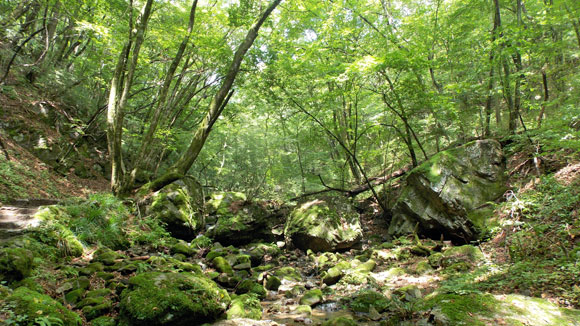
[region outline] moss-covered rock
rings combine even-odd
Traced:
[[[300,305],[304,305],[313,306],[323,301],[323,294],[321,290],[319,289],[314,289],[307,291],[300,299]]]
[[[414,301],[422,297],[422,294],[420,289],[415,285],[408,285],[397,289],[393,292],[394,294],[399,296],[400,299],[406,301],[410,301],[408,302]]]
[[[340,316],[342,317],[335,317],[328,320],[323,323],[322,322],[322,326],[356,326],[359,324],[350,318]]]
[[[354,297],[348,303],[351,310],[355,312],[359,312],[368,313],[372,307],[379,313],[383,312],[387,310],[390,304],[390,300],[385,296],[381,293],[373,290],[362,290],[355,294]]]
[[[322,274],[322,281],[327,285],[331,285],[335,284],[344,276],[344,272],[340,268],[334,267],[332,267]]]
[[[80,302],[78,306],[82,308],[82,312],[87,320],[91,320],[106,314],[111,311],[113,305],[112,301],[106,298],[102,297],[95,297],[91,298],[87,298]]]
[[[251,243],[257,240],[262,240],[270,242],[275,241],[276,237],[272,230],[275,225],[279,223],[268,207],[266,203],[260,202],[248,201],[243,193],[230,192],[220,192],[211,195],[211,199],[207,203],[209,213],[215,215],[216,222],[214,227],[208,231],[208,236],[217,241],[223,244],[234,245],[242,245]]]
[[[98,262],[108,266],[114,265],[117,261],[122,259],[126,257],[106,247],[101,247],[93,253],[93,257],[92,262]]]
[[[82,299],[86,291],[87,290],[80,289],[76,289],[66,293],[64,298],[66,303],[71,305],[74,306]]]
[[[448,249],[443,252],[443,256],[441,260],[441,264],[444,268],[452,265],[456,263],[463,262],[470,264],[474,264],[483,259],[484,258],[483,254],[479,248],[471,245],[464,245],[462,246],[452,247]]]
[[[307,305],[300,305],[295,309],[295,313],[300,314],[306,316],[311,316],[312,314],[312,310],[311,306]]]
[[[314,200],[303,204],[292,211],[285,224],[284,233],[286,242],[300,249],[305,250],[309,249],[315,252],[326,251],[334,251],[347,249],[358,243],[362,237],[362,230],[358,213],[354,210],[350,204],[341,198],[332,197],[322,200]]]
[[[266,284],[265,287],[267,290],[276,291],[277,291],[281,284],[281,280],[276,276],[272,275],[269,275],[266,280]]]
[[[502,196],[506,189],[505,162],[500,143],[494,140],[479,140],[436,154],[427,161],[410,172],[407,176],[402,194],[393,208],[393,217],[389,227],[389,235],[396,236],[414,232],[418,223],[418,233],[438,240],[442,234],[447,238],[459,243],[463,243],[478,238],[481,229],[485,227],[487,218],[478,212],[487,202],[492,201]]]
[[[171,254],[182,254],[188,257],[192,255],[197,251],[186,242],[182,240],[180,240],[170,246],[170,250]]]
[[[250,256],[253,265],[255,266],[259,265],[276,257],[281,254],[281,250],[276,244],[272,243],[253,243],[246,246],[246,250]]]
[[[82,255],[84,251],[83,245],[77,237],[66,225],[68,225],[70,217],[65,210],[64,207],[58,206],[47,206],[39,209],[34,217],[39,220],[41,224],[39,228],[38,239],[48,245],[52,246],[58,250],[60,256],[65,257],[78,257]]]
[[[248,270],[250,269],[252,265],[250,255],[240,254],[236,256],[233,264],[233,268],[236,270]]]
[[[433,269],[430,264],[426,261],[421,261],[417,263],[414,268],[414,273],[418,275],[426,274],[431,272]]]
[[[258,297],[254,294],[242,294],[232,299],[230,307],[226,312],[227,319],[243,318],[247,318],[251,319],[260,320],[262,316],[262,308],[259,301]]]
[[[301,281],[302,277],[298,271],[292,267],[286,266],[288,267],[284,267],[277,269],[273,274],[281,279],[284,279],[294,281]]]
[[[22,320],[22,325],[34,325],[37,318],[43,318],[50,321],[54,324],[60,324],[66,326],[80,326],[82,321],[79,315],[65,308],[64,306],[47,295],[42,294],[24,287],[19,287],[6,299],[6,303],[10,304],[13,308],[13,312],[20,316],[25,316],[26,320]]]
[[[102,316],[92,320],[90,324],[92,326],[116,326],[117,324],[116,320],[114,318],[107,316]]]
[[[265,297],[267,293],[264,287],[260,284],[253,280],[249,279],[244,279],[241,283],[240,282],[236,288],[236,293],[239,294],[252,293],[256,295],[261,298]]]
[[[4,281],[9,282],[18,281],[30,276],[35,264],[34,261],[34,254],[29,250],[22,248],[0,248],[0,281]]]
[[[150,272],[137,275],[129,280],[130,287],[122,292],[120,307],[121,325],[181,325],[200,324],[216,320],[221,314],[225,312],[230,302],[230,298],[226,291],[220,288],[212,281],[202,276],[188,273],[169,273]]]
[[[212,260],[212,262],[213,266],[221,273],[225,273],[229,275],[233,275],[235,273],[234,272],[230,264],[225,258],[221,257],[217,257]]]
[[[89,276],[98,272],[100,272],[104,271],[104,266],[102,263],[98,262],[93,262],[84,267],[78,269],[80,275],[82,275]]]
[[[442,263],[444,257],[442,253],[434,253],[428,257],[428,262],[430,266],[434,268],[438,268],[441,267]]]
[[[367,260],[367,261],[356,266],[355,270],[359,272],[366,273],[373,271],[376,266],[376,262],[373,260],[371,259]]]
[[[512,295],[470,294],[463,295],[453,294],[444,294],[436,292],[424,298],[417,310],[436,310],[445,316],[450,325],[458,325],[467,324],[476,326],[481,325],[489,325],[490,320],[496,321],[501,320],[504,325],[535,325],[544,326],[553,325],[557,326],[572,325],[580,325],[580,311],[576,310],[561,308],[547,300],[511,294]]]
[[[204,201],[203,188],[198,182],[191,178],[184,178],[184,179],[176,181],[157,192],[152,195],[145,210],[148,214],[158,219],[164,223],[167,230],[174,237],[186,240],[192,240],[196,235],[198,230],[204,226]]]

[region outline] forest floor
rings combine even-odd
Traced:
[[[258,243],[237,247],[224,247],[204,237],[185,243],[170,237],[155,225],[137,220],[133,214],[126,215],[122,231],[101,221],[119,219],[123,205],[110,196],[94,195],[87,201],[69,202],[57,209],[59,221],[87,245],[74,258],[69,255],[75,250],[68,237],[53,246],[70,258],[39,257],[38,267],[31,277],[18,283],[49,295],[81,315],[85,325],[99,325],[98,320],[119,318],[121,293],[133,275],[150,271],[193,272],[191,266],[202,266],[202,273],[224,287],[232,297],[254,290],[242,285],[246,277],[263,290],[256,291],[261,307],[260,321],[244,319],[218,321],[215,326],[250,325],[270,326],[335,325],[393,325],[580,325],[580,313],[579,262],[577,213],[580,208],[577,184],[580,178],[580,163],[575,161],[559,169],[548,178],[530,178],[516,195],[518,201],[498,204],[496,217],[504,222],[487,240],[470,245],[456,246],[446,241],[423,239],[411,236],[388,240],[385,236],[388,222],[370,213],[362,215],[364,238],[358,248],[339,253],[318,253],[279,249],[275,243]],[[100,318],[94,319],[88,297],[104,291],[107,304]],[[246,275],[241,279],[219,273],[213,259],[218,256],[226,257],[237,274]],[[80,301],[71,295],[72,285],[87,280],[85,300]],[[23,236],[39,239],[50,238],[51,227],[33,230]],[[248,255],[254,257],[250,266],[234,267],[240,257]],[[0,311],[0,320],[12,322],[18,318],[2,307]],[[266,281],[275,276],[281,281],[278,288],[269,288]],[[332,268],[339,272],[335,280],[328,277]],[[561,217],[562,212],[572,213],[571,221]],[[561,218],[555,219],[544,216],[548,212]],[[541,198],[531,197],[535,192],[542,192]],[[110,251],[102,245],[108,241],[107,246],[118,250]],[[131,241],[129,248],[118,241]],[[88,217],[94,219],[91,225],[85,224]],[[101,259],[110,254],[114,259]],[[550,223],[547,228],[540,227],[544,223]]]
[[[260,305],[259,321],[244,319],[217,322],[215,326],[252,325],[310,325],[353,326],[352,321],[364,325],[580,325],[580,274],[580,165],[577,154],[555,152],[545,157],[541,173],[537,173],[526,148],[516,147],[507,150],[513,190],[506,201],[497,205],[493,219],[495,225],[482,241],[463,246],[455,246],[449,242],[409,237],[386,239],[387,221],[371,212],[362,215],[363,239],[358,248],[339,253],[316,253],[280,248],[275,243],[253,244],[240,247],[224,246],[203,237],[186,244],[171,237],[156,223],[142,218],[132,202],[122,202],[106,194],[109,186],[103,177],[80,178],[74,171],[57,171],[44,163],[23,146],[3,137],[9,157],[0,156],[0,228],[19,229],[34,220],[40,204],[7,204],[9,198],[45,198],[62,200],[61,205],[53,206],[59,216],[42,228],[8,234],[0,248],[25,248],[36,255],[26,278],[10,285],[14,288],[24,286],[49,296],[81,316],[85,325],[114,325],[120,314],[121,294],[132,276],[148,271],[194,272],[199,265],[203,274],[217,282],[233,296],[244,293],[243,280],[249,279],[263,289],[271,276],[280,278],[281,286],[258,293]],[[236,282],[233,276],[223,278],[210,257],[225,256],[233,267],[240,256],[257,252],[261,252],[256,262],[235,272],[244,276]],[[14,312],[0,300],[0,324],[17,325],[26,318]],[[79,298],[72,297],[74,285],[87,281]],[[95,293],[102,295],[101,305],[91,305],[89,297]],[[328,279],[332,269],[336,274],[334,279]],[[0,293],[4,293],[5,282],[0,285]],[[115,259],[101,260],[107,254]],[[28,119],[37,120],[33,111]],[[112,322],[99,324],[96,320]]]

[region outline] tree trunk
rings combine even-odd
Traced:
[[[147,0],[142,10],[138,25],[134,34],[132,32],[128,40],[120,54],[114,74],[111,83],[111,88],[109,96],[107,119],[107,134],[109,153],[112,167],[111,180],[111,188],[114,194],[119,194],[123,187],[124,172],[122,146],[122,139],[124,116],[124,111],[130,92],[137,63],[152,9],[153,0]],[[130,21],[130,25],[132,25],[132,17]],[[133,30],[132,26],[129,30]]]
[[[542,79],[543,83],[544,97],[540,113],[538,116],[537,121],[537,127],[540,128],[542,124],[542,122],[545,112],[546,107],[549,100],[549,93],[547,77],[545,70],[542,70]]]
[[[245,55],[257,37],[260,28],[269,16],[282,0],[273,0],[250,29],[247,34],[245,39],[239,46],[235,53],[227,73],[221,84],[220,88],[212,100],[204,118],[193,135],[192,141],[187,149],[173,166],[171,166],[165,174],[140,188],[140,192],[146,192],[159,190],[170,183],[183,177],[191,167],[197,158],[206,141],[213,126],[219,117],[232,94],[231,91],[232,86],[240,69],[241,64]]]
[[[151,119],[149,128],[141,141],[141,145],[137,155],[134,161],[134,166],[124,183],[122,192],[127,192],[131,190],[134,184],[137,175],[141,168],[144,166],[143,163],[148,161],[151,153],[154,135],[157,129],[162,113],[166,111],[168,107],[167,98],[176,71],[183,57],[183,55],[191,37],[193,31],[193,27],[195,23],[195,14],[198,0],[194,0],[190,12],[187,33],[182,41],[172,62],[165,76],[165,79],[160,92],[158,103]]]
[[[490,68],[488,84],[487,88],[488,92],[486,100],[485,111],[486,116],[485,119],[484,137],[489,137],[491,133],[490,132],[490,123],[492,111],[493,93],[492,95],[494,84],[494,73],[495,69],[494,60],[495,56],[494,51],[494,44],[496,40],[497,36],[498,30],[501,24],[501,19],[498,0],[494,0],[494,11],[493,28],[491,34],[491,43],[492,43],[490,51],[489,60]]]

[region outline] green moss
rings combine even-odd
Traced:
[[[462,245],[464,246],[453,247],[446,250],[443,254],[442,265],[445,266],[449,266],[455,263],[460,262],[475,263],[478,261],[483,259],[484,257],[480,249],[477,247],[469,245]]]
[[[117,324],[116,320],[114,318],[107,316],[102,316],[92,320],[90,324],[92,326],[116,326]]]
[[[105,265],[114,265],[117,261],[118,260],[124,258],[124,256],[106,247],[101,247],[93,253],[93,257],[92,262],[99,262]]]
[[[223,248],[219,248],[217,249],[212,250],[205,256],[206,260],[211,261],[212,261],[217,257],[222,257],[226,255],[227,253]]]
[[[308,291],[301,297],[300,301],[300,305],[306,305],[313,306],[323,301],[323,294],[321,290],[319,289],[313,289]]]
[[[82,309],[83,314],[87,320],[91,320],[106,314],[112,310],[113,304],[110,300],[103,300],[103,302],[99,304],[91,305],[84,306]]]
[[[189,256],[193,255],[195,252],[194,248],[193,248],[186,242],[182,240],[180,240],[171,246],[170,250],[171,254],[182,254],[188,257]]]
[[[65,326],[80,326],[82,322],[81,318],[75,313],[66,309],[63,305],[48,296],[29,289],[24,287],[20,287],[13,292],[11,296],[6,299],[6,302],[14,307],[14,312],[18,315],[27,317],[25,325],[33,325],[36,318],[45,318],[54,322],[55,324],[60,322]]]
[[[273,275],[269,275],[267,279],[265,288],[269,290],[276,291],[277,291],[281,284],[281,280],[277,277]]]
[[[526,297],[519,295],[503,295],[479,294],[475,293],[463,295],[434,293],[428,296],[419,308],[424,310],[439,309],[449,320],[449,324],[456,325],[489,325],[490,320],[502,320],[505,325],[556,325],[560,326],[580,324],[580,311],[561,308],[543,299]]]
[[[385,274],[385,278],[388,279],[397,277],[405,275],[406,273],[405,269],[404,269],[400,267],[394,267],[387,270],[387,272]]]
[[[218,272],[225,273],[229,275],[233,275],[233,270],[228,261],[222,257],[217,257],[213,259],[212,263]]]
[[[334,318],[329,319],[331,320],[326,321],[321,325],[323,326],[356,326],[359,324],[353,320],[353,319],[345,317],[336,317]]]
[[[436,268],[440,267],[442,263],[442,261],[444,257],[442,253],[434,253],[428,257],[428,262],[431,267]]]
[[[427,261],[421,261],[416,264],[414,272],[419,275],[425,274],[430,272],[434,270],[432,268],[430,265]]]
[[[277,269],[273,274],[282,279],[285,279],[293,281],[300,281],[302,280],[302,276],[292,267],[284,267]]]
[[[123,291],[121,297],[120,312],[123,323],[133,325],[187,325],[213,321],[222,314],[230,303],[230,299],[226,291],[221,289],[212,281],[204,277],[187,273],[170,273],[148,272],[136,276],[130,279],[130,288]]]
[[[336,283],[344,276],[344,272],[339,268],[335,267],[332,267],[322,274],[322,279],[324,283],[328,285],[332,285]]]
[[[260,265],[264,260],[264,256],[268,256],[272,258],[280,255],[281,251],[276,244],[272,243],[254,243],[247,246],[246,247],[249,254],[251,258],[252,263],[255,265]]]
[[[374,260],[370,259],[356,267],[355,271],[366,273],[373,271],[376,266],[376,262]]]
[[[82,299],[85,293],[85,289],[76,289],[66,293],[65,297],[65,303],[70,304],[74,306]]]
[[[30,276],[35,264],[34,263],[34,254],[29,250],[22,248],[0,248],[0,281],[5,281],[9,282],[18,281]]]
[[[206,205],[210,214],[216,212],[221,215],[229,213],[229,209],[232,203],[242,201],[240,202],[244,202],[248,199],[245,194],[238,192],[221,192],[217,193],[210,194],[211,199],[206,202]]]
[[[362,312],[367,313],[371,310],[371,306],[379,312],[383,312],[387,310],[390,304],[389,299],[382,294],[376,291],[370,290],[360,290],[349,302],[349,308],[355,312]]]
[[[264,287],[260,284],[250,279],[244,279],[236,288],[236,293],[239,294],[252,293],[256,295],[261,298],[265,297],[267,293]]]
[[[361,238],[362,232],[358,215],[348,204],[340,202],[338,199],[329,200],[316,200],[308,202],[293,210],[285,225],[284,232],[287,242],[291,242],[297,247],[304,250],[310,249],[316,252],[321,251],[331,251],[339,249],[349,248]]]
[[[252,294],[242,294],[232,299],[230,307],[226,313],[227,319],[244,318],[260,320],[262,316],[262,308],[259,300],[256,295]]]
[[[396,289],[393,293],[399,296],[401,300],[412,302],[422,297],[422,293],[416,285],[408,285],[400,288]]]

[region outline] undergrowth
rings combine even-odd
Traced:
[[[115,250],[125,250],[134,245],[146,245],[156,248],[164,245],[169,234],[157,219],[135,217],[134,203],[122,201],[111,194],[92,194],[87,200],[71,199],[65,204],[46,208],[39,212],[39,217],[45,221],[36,231],[37,236],[44,242],[52,244],[61,249],[63,256],[75,256],[75,243],[80,242],[84,247],[95,246],[105,246]]]

